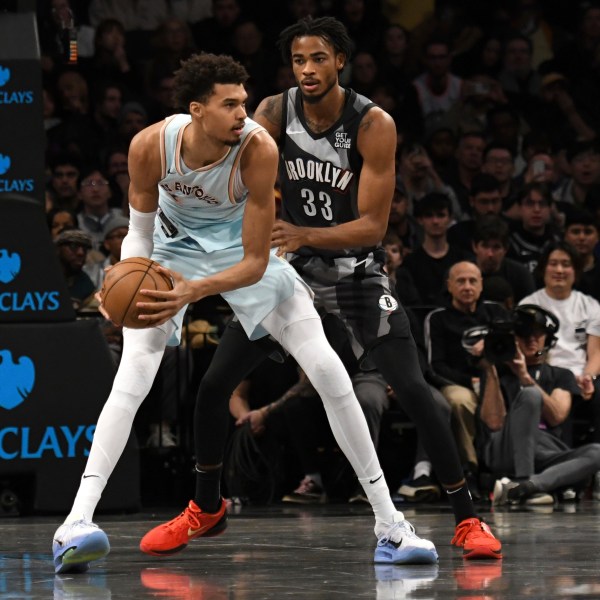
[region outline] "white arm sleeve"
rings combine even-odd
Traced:
[[[129,229],[127,234],[123,241],[121,251],[121,260],[133,257],[143,257],[150,258],[153,250],[153,242],[154,222],[157,211],[146,213],[138,211],[130,206],[130,216]]]

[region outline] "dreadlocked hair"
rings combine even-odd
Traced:
[[[342,53],[348,61],[352,53],[353,43],[343,23],[332,17],[322,17],[314,19],[311,17],[306,17],[287,27],[280,33],[278,41],[278,46],[284,61],[288,65],[291,61],[291,46],[295,38],[306,36],[316,36],[321,38],[333,46],[336,53]]]
[[[181,112],[188,113],[190,102],[206,102],[210,96],[214,94],[214,84],[244,84],[248,79],[248,74],[245,68],[229,56],[206,53],[194,54],[188,59],[182,62],[180,69],[175,72],[175,83],[173,95],[174,106]]]

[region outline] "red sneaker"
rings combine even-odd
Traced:
[[[495,538],[487,524],[477,518],[474,517],[464,520],[455,527],[455,535],[450,543],[463,548],[463,557],[467,559],[486,558],[494,558],[498,559],[502,558],[501,542]]]
[[[187,508],[177,517],[150,530],[142,539],[140,543],[141,552],[158,556],[174,554],[184,549],[190,540],[201,536],[210,537],[221,534],[227,528],[226,503],[222,498],[220,509],[215,513],[204,513],[191,499]]]

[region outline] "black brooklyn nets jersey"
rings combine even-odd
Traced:
[[[311,132],[307,126],[298,88],[292,88],[283,94],[282,128],[280,146],[282,157],[280,164],[280,178],[283,201],[282,206],[282,219],[298,226],[317,227],[328,227],[355,220],[359,217],[358,208],[358,183],[362,162],[356,147],[359,125],[364,115],[375,103],[351,90],[347,90],[344,110],[341,118],[327,130],[318,134]],[[303,247],[294,252],[300,255],[319,255],[328,257],[359,256],[374,250],[374,247],[332,250]]]

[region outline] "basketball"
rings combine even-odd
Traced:
[[[137,302],[147,302],[158,301],[139,293],[140,289],[167,291],[173,289],[172,280],[158,270],[159,264],[147,258],[139,257],[132,257],[116,263],[107,273],[101,290],[102,306],[115,324],[137,329],[145,328],[152,325],[138,318],[141,313],[140,309],[136,306]]]

